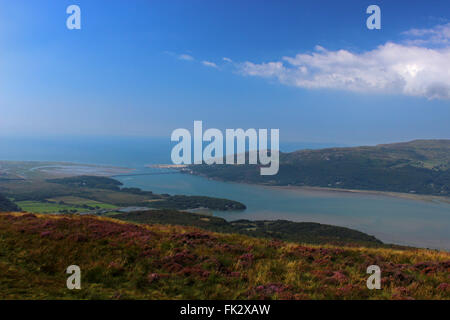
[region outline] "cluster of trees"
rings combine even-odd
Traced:
[[[73,177],[69,177],[56,179],[50,179],[46,181],[59,184],[75,187],[103,189],[119,191],[122,184],[120,181],[110,178],[106,177],[90,176],[77,176]]]
[[[231,200],[225,199],[208,197],[204,196],[196,196],[174,195],[175,196],[166,195],[163,201],[153,202],[151,207],[160,208],[169,208],[182,210],[184,209],[203,208],[207,208],[213,210],[219,210],[223,211],[232,210],[232,211],[239,210],[245,210],[246,206],[239,202]]]
[[[1,194],[0,195],[0,212],[8,212],[21,211],[21,210],[17,205],[7,198]]]
[[[308,222],[295,222],[283,220],[271,221],[260,221],[240,220],[229,222],[223,218],[173,210],[164,209],[162,210],[152,210],[115,215],[113,218],[140,223],[151,224],[165,224],[189,226],[194,226],[215,232],[244,234],[253,237],[275,239],[303,243],[313,243],[322,244],[326,243],[343,244],[360,244],[368,246],[383,246],[382,242],[376,238],[359,231],[347,228]]]

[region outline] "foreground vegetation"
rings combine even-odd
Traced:
[[[152,225],[137,225],[107,218],[87,216],[37,215],[32,214],[4,213],[0,215],[0,299],[282,299],[450,299],[450,254],[426,250],[395,250],[391,249],[321,245],[302,245],[247,237],[242,235],[214,233],[191,227]],[[82,290],[67,290],[65,269],[72,264],[80,265],[82,277]],[[382,290],[368,290],[366,286],[366,267],[373,264],[380,266],[382,273]]]
[[[261,176],[259,167],[254,165],[192,165],[187,169],[192,173],[202,175],[220,180],[275,185],[311,186],[319,187],[397,192],[444,196],[450,196],[450,140],[419,140],[405,143],[399,143],[369,147],[333,148],[318,150],[305,150],[280,154],[280,168],[277,176]]]

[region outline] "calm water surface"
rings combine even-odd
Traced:
[[[289,190],[262,186],[222,182],[185,174],[178,173],[163,175],[148,175],[117,178],[128,187],[135,187],[160,193],[195,195],[204,195],[235,200],[246,204],[247,210],[240,212],[215,212],[215,214],[229,220],[242,219],[285,219],[295,221],[305,221],[331,224],[353,228],[375,236],[385,242],[450,250],[450,204],[412,200],[380,195],[339,192],[303,190]],[[151,172],[157,169],[145,169],[138,172]]]

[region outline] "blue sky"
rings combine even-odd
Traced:
[[[280,140],[355,144],[371,144],[425,138],[450,138],[450,57],[450,3],[446,1],[360,1],[201,1],[89,0],[17,1],[0,0],[0,135],[62,136],[67,135],[136,136],[170,137],[172,131],[180,127],[192,129],[194,120],[202,120],[208,128],[280,128]],[[80,5],[82,15],[82,30],[66,29],[66,8],[72,4]],[[381,7],[382,30],[366,29],[366,9],[372,3]]]

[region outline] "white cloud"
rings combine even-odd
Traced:
[[[190,61],[196,60],[194,58],[194,57],[188,54],[182,54],[177,57],[181,60]]]
[[[370,51],[359,53],[355,53],[345,50],[329,51],[320,46],[316,46],[314,53],[300,53],[293,57],[284,57],[278,61],[262,63],[245,62],[238,65],[239,71],[245,75],[269,78],[274,78],[284,84],[307,88],[327,88],[343,90],[366,92],[385,92],[432,98],[450,99],[450,49],[448,45],[450,30],[450,23],[430,29],[412,29],[404,34],[411,37],[407,43],[401,44],[389,42]],[[440,48],[428,48],[423,46],[427,44],[441,44]]]
[[[233,62],[232,59],[231,59],[227,57],[223,57],[223,61],[227,62],[231,62],[229,63]]]
[[[218,67],[214,62],[206,61],[202,61],[202,64],[205,66],[209,67],[218,68]]]
[[[439,25],[433,28],[425,29],[411,29],[403,33],[405,35],[413,38],[406,41],[408,44],[415,45],[444,45],[446,46],[450,44],[450,23],[446,23],[448,24]]]
[[[281,80],[283,80],[285,75],[288,71],[288,69],[284,67],[282,62],[271,62],[259,64],[255,64],[251,62],[246,62],[241,65],[241,70],[244,74],[253,76],[268,77],[277,77]]]

